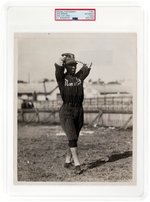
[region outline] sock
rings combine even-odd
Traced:
[[[65,163],[70,163],[72,159],[72,155],[70,149],[71,148],[68,148],[66,158]]]
[[[77,153],[77,147],[72,147],[70,148],[74,162],[75,166],[80,165],[80,164]]]

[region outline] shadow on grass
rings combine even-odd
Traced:
[[[119,153],[113,154],[112,155],[105,158],[102,158],[95,161],[91,162],[87,164],[83,163],[85,164],[82,165],[86,167],[83,169],[83,173],[84,172],[89,169],[93,169],[93,168],[106,164],[104,163],[112,162],[122,159],[127,158],[131,156],[132,156],[132,151],[127,151],[123,153]]]

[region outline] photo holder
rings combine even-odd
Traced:
[[[146,110],[144,105],[145,99],[143,90],[145,86],[144,80],[147,79],[147,67],[144,66],[146,52],[143,46],[147,41],[147,37],[145,33],[146,29],[143,25],[145,25],[143,9],[142,5],[115,3],[101,3],[97,1],[88,1],[88,3],[83,2],[81,7],[81,3],[77,1],[72,4],[68,1],[64,1],[59,4],[53,1],[52,0],[49,4],[39,3],[38,6],[28,3],[14,3],[10,5],[8,3],[4,10],[8,17],[6,21],[7,30],[5,30],[7,37],[5,43],[7,46],[7,63],[5,64],[6,74],[6,83],[7,83],[4,96],[4,100],[7,100],[4,107],[6,110],[6,116],[5,125],[10,126],[4,129],[5,136],[5,146],[4,151],[6,160],[5,169],[7,192],[11,197],[34,198],[39,197],[60,200],[72,199],[77,200],[89,200],[93,201],[99,199],[143,199],[146,193],[147,184],[146,183],[147,174],[146,169],[147,165],[145,160],[148,147],[146,143],[147,137],[147,131],[143,130],[145,123],[144,124]],[[94,182],[90,183],[80,183],[36,182],[22,182],[17,182],[16,173],[17,175],[17,101],[17,88],[18,68],[16,63],[18,55],[16,47],[14,45],[15,35],[19,33],[85,33],[135,33],[137,36],[137,87],[134,96],[134,116],[128,119],[133,119],[134,129],[134,134],[133,139],[134,143],[133,150],[133,184],[123,183],[124,184],[118,183],[113,184],[109,183],[98,183]],[[72,16],[72,10],[76,9],[80,9],[82,8],[95,9],[93,21],[78,20],[79,16],[85,18],[85,15],[74,12],[75,16]],[[57,10],[69,7],[69,13],[61,14],[61,20],[57,20],[56,17],[58,15]],[[63,21],[63,17],[66,18],[66,15],[69,19]],[[124,126],[125,129],[127,123]]]

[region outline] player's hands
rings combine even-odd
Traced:
[[[82,68],[86,70],[87,69],[91,69],[92,63],[92,61],[89,66],[87,64],[83,64],[83,67]]]
[[[64,62],[65,64],[66,56],[61,56],[56,63],[60,66],[63,66]]]
[[[91,62],[88,68],[92,69],[91,68],[92,66],[92,62]]]
[[[63,66],[64,62],[65,64],[66,59],[70,58],[69,59],[71,58],[74,59],[75,55],[74,57],[74,54],[70,53],[63,53],[56,63],[60,66]]]
[[[74,59],[75,58],[74,54],[70,53],[63,53],[62,56],[66,56],[64,57]]]

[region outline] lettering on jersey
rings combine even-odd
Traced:
[[[73,83],[70,82],[69,84],[69,82],[66,78],[65,80],[65,86],[73,86]]]
[[[81,80],[78,78],[77,77],[75,82],[69,82],[69,80],[65,78],[65,86],[70,86],[68,87],[77,86],[81,85]]]

